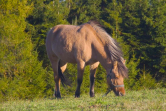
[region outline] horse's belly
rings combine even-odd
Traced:
[[[59,60],[60,59],[66,62],[71,63],[77,63],[75,57],[73,55],[67,54],[63,54],[65,55],[59,56]]]
[[[91,54],[89,53],[83,52],[85,51],[75,50],[70,50],[70,51],[63,47],[64,48],[58,49],[56,50],[55,53],[57,57],[65,62],[72,63],[76,63],[81,60],[82,62],[83,60],[86,64],[87,65],[93,64],[93,63],[97,61],[93,60],[93,58],[91,58]],[[83,53],[80,53],[81,52]]]
[[[65,62],[72,63],[76,63],[76,60],[74,54],[73,55],[72,51],[64,50],[66,49],[62,48],[57,50],[56,49],[55,53],[57,57]]]

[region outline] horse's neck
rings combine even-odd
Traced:
[[[103,44],[95,44],[95,49],[97,52],[95,56],[97,56],[98,61],[101,63],[101,64],[106,70],[111,68],[111,62],[112,64],[111,59],[108,48],[106,45],[104,47]]]

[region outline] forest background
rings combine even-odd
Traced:
[[[97,20],[103,25],[105,30],[115,39],[119,42],[124,54],[129,72],[129,78],[125,80],[125,88],[129,90],[154,89],[160,87],[166,87],[166,0],[0,0],[0,100],[7,100],[11,98],[28,99],[39,97],[48,97],[53,95],[54,85],[53,72],[46,53],[45,42],[47,32],[52,27],[59,24],[66,24],[79,25],[90,20]],[[68,64],[67,69],[64,74],[67,80],[68,85],[61,87],[61,91],[62,95],[75,95],[77,69],[75,64]],[[97,70],[95,82],[95,92],[105,92],[107,89],[105,69],[100,65]],[[81,87],[81,93],[89,93],[89,66],[86,66],[84,74],[83,83]]]

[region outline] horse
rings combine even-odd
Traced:
[[[121,96],[125,95],[124,82],[124,78],[128,77],[128,70],[126,66],[125,65],[125,61],[123,57],[123,52],[122,54],[121,48],[116,40],[111,37],[100,25],[100,24],[93,21],[88,22],[81,25],[58,25],[51,28],[47,34],[46,41],[46,49],[48,57],[51,63],[54,74],[55,88],[55,97],[60,98],[61,98],[60,87],[60,82],[64,82],[64,78],[63,73],[67,67],[67,63],[72,63],[77,64],[77,85],[75,93],[75,97],[80,97],[80,89],[83,79],[83,77],[84,69],[86,65],[90,65],[90,97],[94,97],[95,96],[94,91],[94,82],[97,66],[98,68],[99,63],[101,64],[106,71],[107,75],[107,83],[109,88],[114,91],[115,95],[120,96]]]

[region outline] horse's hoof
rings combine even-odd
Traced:
[[[90,97],[95,97],[95,94],[94,93],[90,93]]]
[[[77,91],[75,93],[75,98],[79,98],[80,97],[80,93],[81,92]]]
[[[90,97],[94,97],[95,95],[94,91],[90,91]]]
[[[78,94],[77,92],[75,95],[75,98],[79,98],[80,96],[79,92]]]
[[[61,97],[56,97],[57,99],[61,99]]]
[[[59,98],[61,98],[61,94],[60,93],[56,93],[58,94],[55,94],[55,98],[61,99]]]
[[[80,98],[80,96],[76,95],[75,94],[75,98]]]

